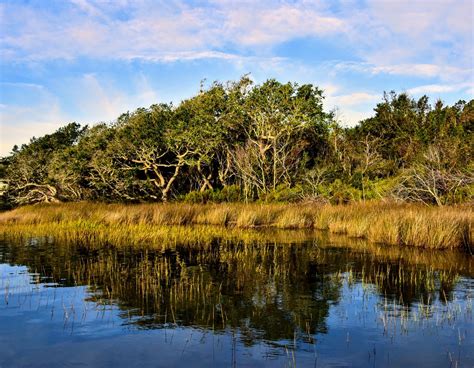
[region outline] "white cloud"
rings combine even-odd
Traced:
[[[284,3],[278,6],[270,2],[262,2],[260,6],[256,6],[250,3],[245,3],[241,6],[232,3],[225,7],[225,19],[224,28],[226,32],[226,36],[236,44],[250,46],[272,45],[286,41],[296,37],[321,36],[339,33],[346,31],[346,21],[327,14],[320,8],[312,6],[305,2],[297,3]]]
[[[369,117],[373,114],[373,108],[377,102],[381,99],[382,95],[375,93],[371,93],[360,91],[349,93],[340,93],[341,88],[333,85],[331,89],[326,89],[326,97],[324,105],[329,110],[335,111],[337,120],[344,126],[353,126],[360,121]]]
[[[425,84],[408,89],[411,94],[436,94],[463,93],[472,96],[473,74],[473,2],[469,0],[436,0],[428,2],[420,0],[368,0],[363,2],[350,0],[333,0],[258,1],[205,0],[193,5],[186,1],[144,0],[138,1],[116,0],[70,0],[70,2],[21,3],[17,2],[0,3],[0,55],[4,63],[34,62],[38,65],[50,60],[75,60],[81,57],[96,60],[141,60],[153,63],[192,62],[205,59],[230,63],[229,73],[250,72],[260,81],[270,77],[322,84],[327,95],[326,106],[339,106],[345,120],[352,123],[368,116],[379,97],[371,86],[363,86],[351,79],[351,86],[342,89],[340,75],[349,72],[363,73],[369,79],[388,75],[400,77],[423,78]],[[42,86],[36,86],[43,96],[30,105],[1,98],[2,138],[16,131],[21,142],[24,134],[39,134],[66,121],[79,120],[86,123],[113,119],[122,112],[159,101],[156,91],[145,76],[138,75],[126,91],[115,81],[106,79],[99,73],[68,77],[71,91],[45,91]],[[323,63],[278,57],[277,47],[289,41],[307,38],[328,40],[339,47],[347,49],[347,61],[333,60],[329,54]],[[64,94],[74,106],[74,119],[64,113]],[[29,127],[25,133],[9,125]]]
[[[121,114],[127,111],[132,111],[139,107],[147,107],[161,100],[155,88],[151,86],[148,79],[142,74],[137,75],[128,82],[130,84],[126,90],[122,87],[118,86],[112,81],[101,78],[94,74],[84,74],[81,78],[70,80],[70,85],[68,99],[73,105],[75,120],[82,124],[89,124],[101,121],[109,122],[114,120]]]
[[[470,78],[472,79],[472,69],[446,65],[440,65],[425,63],[386,64],[382,64],[376,65],[363,62],[338,62],[334,64],[334,69],[338,71],[354,71],[367,74],[374,75],[384,74],[389,75],[408,76],[419,77],[428,79],[433,78],[455,82],[463,81]]]
[[[374,64],[387,64],[388,59],[391,64],[413,63],[422,55],[431,59],[433,64],[444,64],[448,61],[467,65],[472,62],[471,54],[473,37],[472,28],[474,4],[471,0],[435,0],[428,3],[424,1],[402,0],[368,0],[366,8],[358,8],[353,16],[351,37],[364,45],[362,52],[367,52],[363,56],[367,62]]]
[[[471,83],[461,83],[459,84],[435,84],[423,85],[408,89],[407,92],[413,95],[428,94],[438,94],[455,92],[462,91],[468,91],[469,87],[473,88]]]
[[[471,70],[446,65],[424,64],[413,63],[413,64],[384,65],[380,66],[376,66],[372,68],[372,73],[377,74],[384,73],[388,74],[412,76],[431,78],[435,78],[454,80],[463,80],[471,74]]]
[[[332,42],[347,46],[352,54],[360,60],[358,70],[372,74],[387,74],[436,78],[457,82],[467,78],[473,67],[472,51],[473,41],[472,25],[473,19],[473,3],[469,0],[436,0],[431,2],[404,0],[397,1],[371,0],[364,4],[352,1],[336,1],[331,4],[321,1],[230,1],[205,1],[193,6],[184,1],[135,1],[71,0],[71,6],[35,7],[12,3],[1,5],[3,28],[0,51],[4,60],[27,60],[72,59],[82,56],[101,59],[146,60],[153,62],[191,61],[201,59],[222,59],[236,64],[256,58],[274,58],[272,48],[287,41],[304,37],[319,38],[331,37]],[[339,7],[338,11],[331,10],[330,5]],[[420,62],[420,58],[431,61]]]
[[[369,103],[372,104],[379,100],[380,100],[380,94],[376,94],[363,92],[353,92],[353,93],[341,95],[329,95],[327,100],[337,106],[356,106]]]
[[[370,117],[373,115],[373,109],[366,109],[365,111],[361,111],[348,108],[343,110],[339,110],[339,115],[338,113],[337,119],[341,124],[343,126],[348,127],[352,127],[361,121]]]
[[[38,60],[59,58],[64,59],[84,56],[115,59],[129,59],[140,58],[152,60],[175,60],[208,57],[229,58],[229,53],[218,52],[219,48],[231,46],[239,48],[247,48],[271,47],[277,44],[297,37],[318,36],[340,33],[346,31],[346,21],[329,14],[321,8],[306,2],[285,3],[263,2],[232,3],[222,2],[210,3],[206,5],[192,7],[183,2],[170,3],[151,1],[124,3],[122,7],[113,2],[74,0],[69,8],[61,8],[61,14],[57,14],[53,9],[40,8],[36,9],[26,6],[10,4],[4,6],[5,17],[8,21],[5,34],[2,38],[2,52],[4,57],[21,59]],[[117,16],[117,11],[129,14],[124,20]],[[22,20],[21,24],[15,20]]]
[[[127,92],[112,83],[100,80],[95,74],[85,74],[81,78],[69,81],[67,89],[71,91],[70,100],[74,102],[73,112],[67,112],[61,104],[61,100],[59,96],[63,97],[65,91],[56,91],[56,95],[41,85],[21,83],[11,83],[26,95],[33,89],[35,95],[26,103],[20,100],[15,104],[0,104],[0,156],[7,155],[15,144],[20,145],[28,142],[33,135],[38,136],[51,133],[67,123],[75,121],[83,125],[96,123],[102,121],[109,122],[114,120],[122,113],[128,110],[132,111],[139,107],[146,107],[159,101],[159,96],[144,75],[138,75],[132,82],[134,91]]]
[[[53,131],[68,121],[68,118],[61,110],[58,99],[51,95],[40,86],[34,86],[38,92],[35,104],[12,105],[4,104],[0,105],[0,156],[7,155],[15,144],[20,145],[28,142],[33,135],[40,136],[49,133]],[[25,88],[31,88],[31,86],[22,86]]]
[[[255,54],[268,51],[271,47],[295,38],[337,36],[334,42],[344,43],[354,48],[359,57],[374,65],[413,64],[420,53],[428,53],[434,58],[433,65],[444,64],[442,59],[459,60],[465,65],[473,61],[468,51],[472,46],[473,3],[469,0],[437,0],[429,2],[405,0],[395,1],[371,0],[365,4],[349,1],[336,1],[331,4],[322,1],[229,1],[205,1],[193,6],[184,1],[134,1],[71,0],[71,6],[35,7],[12,3],[4,4],[1,8],[4,30],[2,40],[4,57],[28,58],[37,60],[52,58],[70,58],[83,55],[102,58],[158,58],[169,53],[183,52],[183,57],[192,52],[200,53],[215,52],[231,46],[239,50],[246,49]],[[439,51],[442,43],[450,44],[447,50]],[[337,12],[329,8],[332,4],[341,8]]]
[[[92,3],[87,0],[71,0],[69,1],[83,11],[93,16],[98,16],[102,14],[97,7],[95,7]]]

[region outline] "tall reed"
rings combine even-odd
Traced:
[[[26,232],[45,235],[62,231],[75,232],[82,234],[94,234],[94,237],[102,238],[123,232],[120,237],[151,239],[157,232],[166,233],[165,227],[191,225],[214,225],[227,228],[242,229],[268,228],[293,229],[316,229],[363,239],[377,243],[410,246],[433,249],[450,249],[461,248],[473,252],[474,226],[474,209],[468,206],[430,207],[418,205],[381,202],[359,203],[343,206],[304,204],[217,204],[195,205],[177,203],[161,204],[145,204],[131,205],[82,202],[74,203],[28,206],[6,212],[0,213],[0,234],[8,234]],[[130,234],[130,231],[138,231],[139,235]]]

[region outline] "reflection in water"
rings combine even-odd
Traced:
[[[79,351],[86,345],[88,353],[73,357],[80,363],[94,362],[101,365],[127,366],[139,360],[142,365],[274,365],[278,366],[309,365],[396,366],[415,363],[419,366],[473,365],[474,359],[472,308],[473,258],[454,253],[428,256],[422,252],[378,247],[367,253],[357,246],[330,245],[315,239],[298,244],[264,243],[213,240],[202,244],[178,245],[161,249],[65,244],[55,244],[50,240],[33,239],[25,243],[0,242],[0,343],[10,340],[9,349],[0,359],[0,366],[40,364],[51,366],[72,359],[72,355],[60,356],[69,350]],[[155,349],[138,351],[155,340]],[[38,328],[43,330],[36,340],[30,333]],[[107,350],[109,341],[113,341],[114,352]],[[156,349],[160,350],[161,361],[156,361]],[[48,352],[57,353],[52,361]],[[121,354],[126,355],[118,361],[113,360]]]

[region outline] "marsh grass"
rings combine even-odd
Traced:
[[[184,225],[215,225],[214,232],[223,232],[224,230],[273,228],[286,229],[315,229],[362,239],[375,243],[410,246],[433,249],[465,249],[472,253],[474,233],[474,209],[468,206],[433,207],[405,204],[378,202],[359,203],[343,206],[303,204],[215,204],[197,205],[177,203],[128,205],[81,202],[73,203],[30,206],[23,207],[0,214],[0,234],[57,235],[61,232],[65,232],[62,237],[86,238],[90,237],[109,242],[128,239],[131,243],[150,241],[166,238],[180,238],[187,232]]]

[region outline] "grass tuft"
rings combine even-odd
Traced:
[[[409,204],[378,202],[357,203],[344,206],[301,204],[211,204],[200,205],[176,203],[128,205],[81,202],[74,203],[26,206],[11,211],[0,213],[0,234],[18,234],[22,232],[48,235],[63,230],[68,232],[68,236],[105,238],[107,234],[116,238],[133,238],[129,231],[140,231],[142,240],[150,239],[157,230],[162,234],[166,227],[194,225],[213,225],[225,228],[245,229],[250,228],[309,229],[325,230],[333,234],[343,234],[350,237],[366,239],[373,243],[408,246],[432,249],[460,249],[473,250],[474,226],[474,209],[467,206],[431,207]]]

